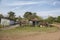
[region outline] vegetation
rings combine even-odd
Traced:
[[[25,27],[19,27],[21,26],[18,27],[13,29],[7,30],[0,30],[0,36],[1,38],[5,38],[6,36],[6,38],[10,37],[14,38],[15,37],[16,39],[16,36],[20,38],[20,37],[27,36],[32,35],[30,36],[39,34],[44,33],[42,34],[46,33],[50,33],[53,32],[51,33],[58,31],[58,28],[56,27],[40,27],[42,28],[38,27],[27,27],[29,26]]]
[[[0,31],[0,32],[9,33],[18,32],[22,32],[20,33],[25,32],[54,32],[58,31],[58,28],[56,27],[31,27],[25,26],[27,27],[19,27],[12,29],[8,30],[4,30]]]
[[[36,13],[29,12],[25,12],[24,17],[24,18],[28,18],[26,19],[30,20],[34,18],[38,18],[36,19],[41,20],[43,19],[41,17],[36,15]]]
[[[59,22],[60,24],[60,16],[57,17],[57,22]]]
[[[0,28],[3,28],[2,24],[1,26],[0,24]]]
[[[23,14],[24,19],[26,19],[30,20],[34,18],[36,18],[41,21],[43,21],[43,20],[49,23],[58,22],[60,23],[60,16],[56,17],[49,16],[49,17],[44,19],[40,16],[37,15],[37,13],[27,12],[25,12],[24,16]],[[12,19],[16,21],[16,19],[21,20],[22,20],[22,17],[21,16],[17,17],[16,16],[14,12],[10,11],[9,13],[8,11],[8,18]],[[0,15],[0,18],[4,17],[1,13]]]
[[[19,23],[22,19],[22,17],[20,15],[18,18]]]
[[[31,12],[27,12],[24,14],[24,18],[27,18],[29,21],[32,17],[32,13]]]
[[[3,16],[4,15],[0,14],[0,21],[1,23],[1,19]]]
[[[50,16],[44,20],[47,21],[45,22],[52,23],[56,21],[54,17]]]
[[[15,13],[11,11],[9,12],[8,13],[8,18],[15,20],[16,20]]]
[[[43,22],[42,24],[44,24],[44,22],[46,22],[45,24],[47,24],[47,23],[54,23],[54,22],[59,22],[60,23],[60,16],[57,17],[52,17],[52,16],[50,16],[48,18],[44,19],[42,17],[37,15],[37,13],[32,13],[32,12],[25,12],[25,14],[23,16],[23,18],[20,15],[19,17],[16,17],[15,13],[13,12],[12,11],[8,12],[8,18],[12,19],[19,22],[20,23],[21,22],[21,19],[23,21],[22,24],[29,24],[27,23],[27,19],[28,21],[32,19],[36,18],[37,20],[39,20],[40,22]],[[2,18],[3,16],[2,14],[0,14],[0,18]],[[40,24],[38,24],[40,26]],[[23,20],[24,20],[24,21]],[[20,24],[21,25],[21,24]]]
[[[24,12],[26,13],[22,16],[25,17],[23,19],[27,19],[30,20],[34,18],[36,18],[41,21],[45,21],[49,23],[58,22],[60,23],[60,16],[56,17],[49,16],[49,17],[44,19],[40,16],[37,15],[37,13],[28,12]],[[8,11],[8,18],[12,19],[16,21],[18,18],[19,21],[22,20],[22,18],[21,16],[17,17],[16,16],[14,12],[10,11],[9,13]],[[4,17],[1,13],[0,15],[0,18]]]
[[[33,26],[24,26],[24,27],[19,26],[19,27],[13,29],[10,29],[10,30],[0,30],[0,35],[2,36],[2,35],[6,33],[6,34],[8,33],[9,34],[11,35],[11,34],[19,33],[20,34],[20,33],[25,33],[25,32],[55,32],[58,31],[58,28],[57,27],[38,27],[38,26],[33,27]],[[49,23],[53,23],[53,22],[60,22],[60,16],[59,16],[55,18],[55,17],[51,17],[50,15],[48,18],[44,19],[42,17],[38,16],[36,13],[32,13],[32,12],[25,12],[24,16],[23,16],[24,18],[22,18],[20,15],[19,17],[16,17],[14,12],[8,12],[8,14],[9,15],[8,18],[15,20],[17,19],[18,22],[21,22],[21,20],[30,20],[34,18],[37,18],[39,21],[45,21]],[[0,28],[3,27],[0,25]],[[2,16],[0,15],[0,17]],[[22,21],[25,22],[25,21]],[[4,33],[2,34],[2,33]],[[23,23],[24,24],[24,23]],[[26,23],[25,24],[26,24]]]
[[[0,14],[0,18],[4,17],[2,16],[4,15]]]

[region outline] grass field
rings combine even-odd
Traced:
[[[0,30],[0,33],[4,32],[4,33],[8,32],[6,33],[18,32],[54,32],[58,30],[58,28],[56,27],[16,27],[16,28],[8,30]]]
[[[12,40],[11,39],[15,40],[15,39],[19,38],[19,39],[24,37],[29,36],[37,35],[43,32],[45,33],[48,32],[46,33],[55,32],[59,30],[57,27],[41,27],[43,28],[39,27],[17,27],[17,28],[6,30],[0,30],[0,40],[10,40],[8,39]]]

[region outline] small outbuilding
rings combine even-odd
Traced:
[[[2,17],[4,18],[0,18],[0,24],[4,26],[8,26],[16,24],[15,23],[15,21],[6,17]]]
[[[33,26],[35,26],[39,24],[39,20],[37,18],[33,18],[32,20],[31,18],[31,22]]]

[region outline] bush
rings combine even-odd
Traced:
[[[4,28],[3,27],[0,23],[0,28]]]

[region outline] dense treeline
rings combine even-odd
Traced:
[[[18,22],[19,21],[23,19],[31,20],[31,19],[36,18],[41,21],[45,21],[49,23],[59,22],[60,24],[60,16],[56,17],[49,16],[49,17],[44,19],[40,16],[37,15],[37,13],[27,12],[25,12],[24,16],[23,14],[23,18],[21,16],[17,17],[16,18],[15,12],[10,11],[9,13],[8,11],[8,16],[6,17],[14,20],[17,20],[18,18]],[[3,14],[0,14],[0,18],[4,17]]]

